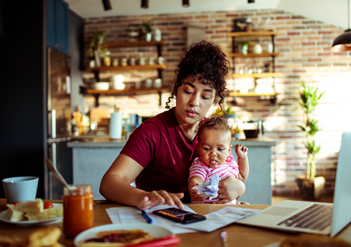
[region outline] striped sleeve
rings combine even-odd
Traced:
[[[190,168],[189,173],[189,178],[193,176],[197,176],[201,178],[204,182],[206,179],[207,175],[206,168],[207,166],[201,161],[199,157],[197,158],[195,158]]]

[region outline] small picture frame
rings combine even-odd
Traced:
[[[234,19],[234,32],[246,32],[247,30],[248,23],[247,22],[247,18],[237,18],[239,19]]]

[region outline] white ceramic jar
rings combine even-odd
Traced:
[[[262,46],[259,44],[255,44],[253,48],[253,53],[257,54],[261,54],[262,52]]]

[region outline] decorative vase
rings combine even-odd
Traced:
[[[149,42],[150,40],[151,42],[152,37],[152,33],[146,33],[145,36],[145,40]]]
[[[325,185],[325,178],[323,177],[316,177],[312,179],[307,179],[305,175],[302,175],[297,177],[295,181],[296,181],[299,187],[302,198],[308,200],[318,200],[320,199],[322,194],[323,194],[323,190]]]
[[[262,48],[260,44],[255,44],[253,48],[253,53],[257,54],[261,54],[262,52]]]
[[[155,29],[154,33],[154,37],[155,41],[161,41],[161,30],[159,29]]]

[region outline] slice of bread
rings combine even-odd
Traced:
[[[36,230],[29,235],[28,239],[28,243],[27,247],[51,246],[55,245],[59,239],[62,233],[61,229],[59,227],[53,226],[50,226],[42,228]]]
[[[15,205],[15,209],[24,213],[38,213],[43,211],[43,203],[42,199],[38,198],[36,199],[31,201],[27,201],[19,203]]]
[[[45,208],[42,212],[36,213],[31,213],[29,212],[25,214],[29,221],[33,221],[44,220],[53,219],[61,217],[63,217],[63,205],[59,205],[52,208],[46,209]]]
[[[9,204],[7,204],[7,216],[10,221],[20,221],[25,219],[24,213],[20,211],[15,209],[15,205]]]

